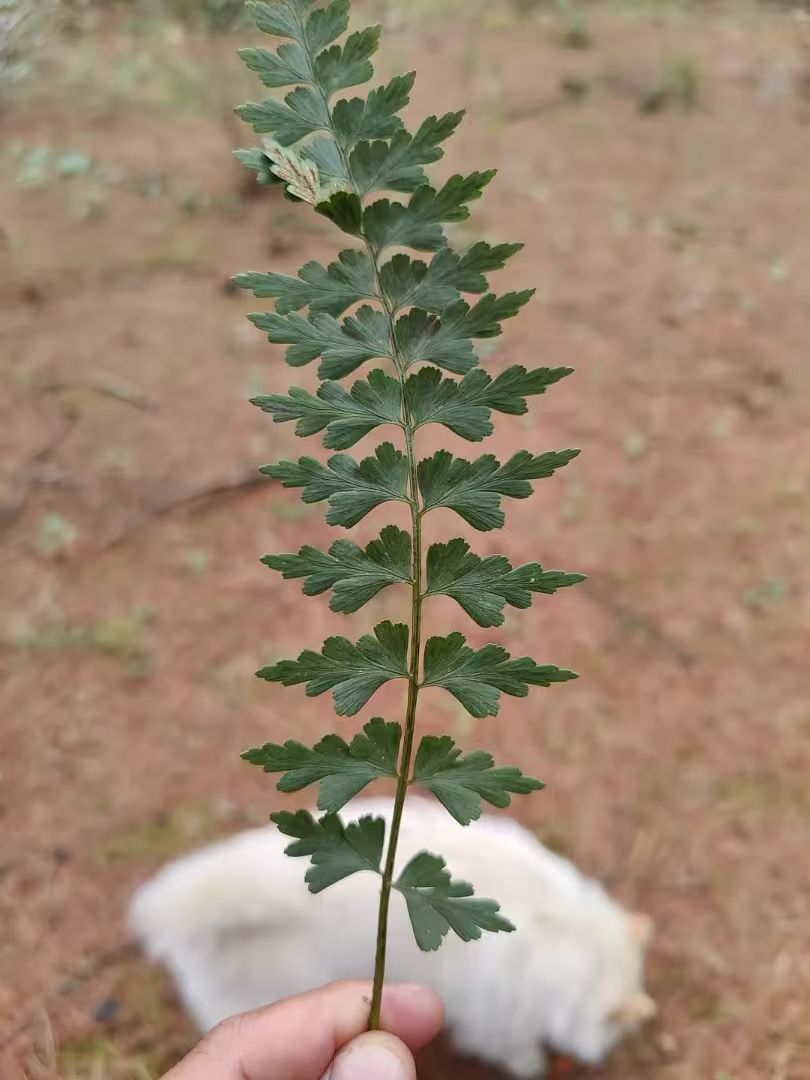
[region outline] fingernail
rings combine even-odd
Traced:
[[[409,995],[424,997],[425,993],[429,992],[424,984],[414,983],[393,983],[390,988],[386,988],[385,993],[401,993]]]
[[[329,1080],[414,1080],[415,1073],[410,1055],[404,1046],[383,1033],[370,1033],[357,1039],[338,1054],[328,1075]]]

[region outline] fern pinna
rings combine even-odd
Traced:
[[[262,184],[282,184],[289,198],[307,203],[353,239],[328,267],[309,261],[294,278],[278,273],[244,273],[235,282],[258,297],[275,299],[275,310],[249,316],[274,344],[287,345],[286,362],[295,368],[319,359],[320,386],[314,395],[301,388],[253,399],[276,422],[294,421],[300,437],[323,432],[324,446],[337,452],[324,463],[310,456],[265,467],[261,470],[290,488],[301,488],[304,502],[328,502],[327,522],[349,528],[386,501],[408,504],[411,533],[391,525],[363,549],[343,537],[325,552],[307,545],[296,554],[268,555],[262,561],[288,578],[302,578],[307,596],[332,590],[331,609],[351,614],[389,585],[407,585],[411,594],[410,624],[382,622],[356,642],[332,636],[316,651],[260,669],[258,677],[287,686],[304,683],[310,697],[332,690],[338,716],[355,716],[390,679],[408,680],[407,704],[403,724],[372,718],[350,742],[329,733],[311,749],[294,740],[245,751],[244,758],[283,776],[277,786],[288,793],[318,782],[320,818],[303,811],[272,814],[278,829],[295,839],[286,852],[312,860],[305,879],[314,893],[360,870],[382,876],[370,1027],[379,1026],[388,911],[392,888],[404,896],[418,946],[433,951],[451,929],[465,941],[512,928],[494,900],[476,898],[469,883],[453,880],[441,856],[423,851],[394,878],[394,862],[405,796],[412,783],[430,790],[463,826],[481,816],[482,800],[504,808],[513,793],[528,793],[543,786],[516,767],[498,767],[485,751],[463,755],[450,737],[425,736],[415,747],[415,714],[421,687],[444,687],[474,717],[496,716],[501,693],[525,697],[529,688],[576,678],[572,671],[511,656],[497,644],[473,650],[459,631],[423,640],[423,605],[428,596],[449,595],[480,627],[500,626],[505,605],[526,609],[535,593],[548,594],[581,580],[581,575],[546,570],[537,562],[515,567],[502,554],[481,558],[460,538],[422,550],[422,517],[433,509],[447,506],[479,532],[503,526],[502,498],[527,498],[535,481],[566,465],[579,451],[519,452],[502,464],[489,453],[467,461],[443,449],[419,461],[414,436],[426,424],[440,424],[472,443],[492,433],[492,412],[523,415],[527,397],[543,393],[572,369],[508,367],[494,378],[479,368],[471,339],[494,337],[531,297],[532,291],[489,294],[486,274],[500,268],[523,245],[477,242],[461,253],[450,248],[442,225],[465,220],[495,171],[456,175],[434,189],[423,169],[443,157],[442,144],[458,127],[462,112],[429,117],[411,134],[397,115],[408,102],[415,75],[399,75],[362,98],[344,92],[371,79],[381,28],[369,27],[347,36],[350,0],[317,6],[310,0],[249,4],[258,29],[284,40],[276,49],[246,48],[240,55],[268,88],[294,86],[284,97],[241,106],[237,111],[263,139],[261,148],[236,151]],[[378,777],[397,780],[387,847],[384,820],[369,816],[345,825],[337,814],[348,801]],[[344,451],[381,425],[394,428],[396,437],[359,462]],[[370,361],[385,363],[346,388],[340,382]],[[432,253],[427,262],[391,249]],[[471,304],[461,294],[480,294]]]

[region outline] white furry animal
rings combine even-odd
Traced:
[[[597,883],[582,876],[573,865],[545,849],[529,832],[507,817],[485,816],[467,828],[457,825],[437,803],[413,797],[406,804],[398,851],[401,864],[425,846],[443,855],[454,876],[472,882],[478,895],[497,898],[518,933],[485,933],[477,943],[463,943],[450,933],[437,953],[421,953],[416,947],[402,898],[392,897],[387,978],[399,981],[428,983],[444,998],[449,1031],[458,1048],[523,1078],[544,1074],[544,1044],[587,1063],[598,1063],[623,1036],[655,1013],[654,1002],[643,992],[643,957],[650,921],[622,910]],[[130,913],[135,932],[148,953],[169,966],[184,1002],[203,1031],[232,1015],[336,979],[366,977],[372,972],[378,881],[372,874],[355,874],[318,895],[309,894],[303,880],[305,861],[282,855],[290,840],[269,827],[243,833],[170,864],[135,894]],[[373,812],[390,820],[391,799],[358,799],[343,811],[349,819]]]

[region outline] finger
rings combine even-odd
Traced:
[[[362,1034],[350,1042],[339,1052],[322,1080],[416,1080],[416,1070],[412,1052],[396,1037],[381,1030]]]
[[[369,981],[337,983],[226,1021],[213,1030],[164,1080],[315,1080],[324,1074],[338,1050],[367,1029],[371,988]],[[384,991],[380,1026],[398,1037],[411,1049],[417,1049],[431,1040],[440,1030],[443,1020],[443,1010],[437,995],[425,988],[391,984]]]

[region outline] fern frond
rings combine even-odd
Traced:
[[[277,423],[293,423],[299,437],[321,434],[324,446],[342,452],[383,426],[386,440],[359,461],[345,453],[272,463],[261,470],[311,503],[326,501],[329,524],[349,528],[389,501],[406,504],[411,532],[389,525],[364,548],[340,538],[325,552],[306,544],[296,554],[266,555],[262,561],[288,579],[301,579],[306,596],[332,591],[331,609],[352,614],[391,585],[406,585],[412,598],[410,623],[382,622],[356,642],[331,636],[320,649],[260,669],[259,677],[288,686],[304,684],[310,697],[331,690],[339,715],[357,714],[380,687],[395,679],[407,680],[408,700],[402,724],[373,718],[349,741],[330,733],[310,748],[294,740],[247,750],[245,759],[281,776],[277,786],[285,792],[319,784],[320,820],[305,812],[272,816],[281,831],[294,838],[288,853],[311,858],[307,879],[314,892],[361,870],[381,874],[381,909],[370,1026],[379,1025],[387,912],[392,889],[403,895],[419,947],[434,950],[450,929],[465,940],[513,928],[494,901],[474,897],[471,884],[454,881],[440,856],[422,852],[394,877],[394,863],[404,800],[411,783],[431,791],[462,825],[479,817],[483,800],[500,807],[543,786],[514,766],[500,767],[483,751],[464,754],[448,736],[427,736],[416,748],[415,723],[420,689],[444,688],[475,717],[496,716],[501,694],[524,697],[531,687],[573,680],[575,672],[509,654],[495,643],[474,650],[457,631],[423,640],[423,615],[428,597],[450,595],[479,626],[499,626],[506,606],[518,609],[583,579],[581,574],[545,570],[539,561],[516,567],[503,555],[477,556],[459,537],[423,550],[422,519],[432,509],[449,508],[479,532],[504,525],[503,498],[526,499],[536,482],[568,464],[580,451],[518,452],[502,463],[488,452],[470,461],[443,449],[420,460],[415,443],[420,428],[434,423],[473,443],[492,434],[494,414],[523,415],[529,401],[571,374],[571,368],[513,365],[497,374],[482,370],[474,342],[495,337],[532,297],[533,289],[494,293],[487,278],[518,253],[522,244],[478,242],[458,252],[448,242],[445,226],[464,221],[495,175],[494,169],[454,175],[437,185],[427,175],[463,117],[461,110],[427,118],[409,132],[401,117],[414,85],[412,72],[362,91],[374,78],[372,59],[381,39],[379,26],[349,30],[349,1],[280,0],[249,5],[258,29],[281,40],[275,48],[249,48],[240,55],[274,95],[236,110],[259,137],[259,145],[236,153],[262,184],[281,183],[292,200],[309,204],[349,238],[349,245],[328,266],[310,260],[294,275],[256,269],[236,276],[235,284],[276,305],[248,316],[295,368],[317,361],[321,383],[315,391],[284,387],[252,400]],[[370,818],[345,826],[335,812],[377,778],[395,779],[397,787],[387,848],[383,820]],[[370,362],[374,367],[345,387],[340,381]]]

